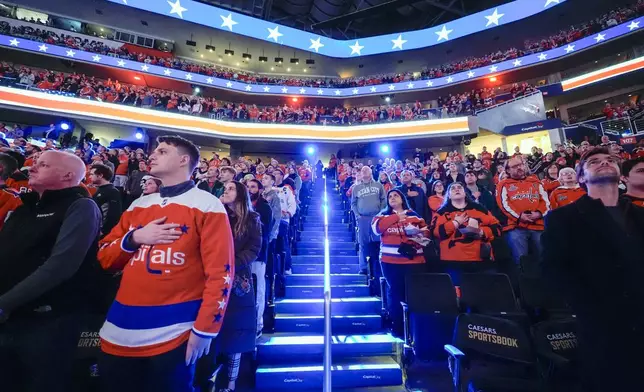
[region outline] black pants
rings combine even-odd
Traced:
[[[101,383],[103,387],[103,392],[194,392],[193,381],[195,370],[195,365],[185,366],[185,358],[187,346],[187,342],[175,349],[160,355],[149,357],[120,357],[103,353],[99,360],[99,370],[101,377]]]
[[[382,272],[387,282],[387,305],[392,325],[393,334],[398,337],[404,337],[404,330],[403,311],[400,302],[406,300],[405,287],[405,278],[409,275],[420,274],[425,272],[426,268],[424,263],[418,264],[399,264],[385,263],[381,262]]]
[[[72,390],[72,376],[74,364],[80,333],[83,328],[83,316],[75,314],[56,315],[47,313],[35,314],[27,318],[15,317],[0,325],[0,390],[4,392],[68,392]]]
[[[289,222],[282,220],[280,222],[277,240],[276,245],[276,252],[285,252],[285,260],[283,260],[284,264],[280,266],[278,274],[279,275],[283,274],[284,271],[291,269],[292,265],[291,256],[291,251],[289,233]]]

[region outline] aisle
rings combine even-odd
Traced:
[[[324,180],[319,180],[314,188],[308,214],[305,218],[304,228],[297,246],[297,254],[293,256],[293,275],[286,276],[286,296],[275,302],[275,334],[265,334],[258,343],[258,367],[256,373],[256,390],[284,391],[288,388],[300,390],[321,390],[323,371],[323,289],[325,249],[324,220]],[[333,184],[328,183],[328,239],[331,268],[332,301],[333,365],[333,390],[373,387],[369,391],[404,391],[399,357],[402,347],[402,341],[382,332],[381,303],[379,298],[370,296],[366,276],[359,274],[357,251],[347,224],[342,223],[341,198],[333,190]]]

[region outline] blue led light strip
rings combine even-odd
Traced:
[[[644,26],[644,16],[630,21],[576,41],[564,46],[510,60],[505,61],[440,78],[351,88],[319,88],[276,85],[248,84],[154,65],[87,52],[0,34],[0,46],[100,65],[129,70],[143,74],[149,74],[184,81],[189,83],[221,88],[247,94],[266,95],[280,95],[337,98],[343,99],[353,97],[434,89],[513,71],[518,69],[550,62],[605,43],[617,38],[639,32]]]
[[[330,275],[330,254],[328,234],[328,218],[329,206],[327,192],[326,176],[324,174],[321,180],[324,181],[323,204],[324,228],[324,335],[323,392],[332,392],[332,377],[331,373],[332,365],[332,356],[331,352],[332,342],[332,321],[331,305],[332,301]]]
[[[261,40],[288,46],[302,50],[332,57],[345,58],[416,49],[433,46],[502,25],[518,21],[545,11],[562,3],[567,0],[515,0],[503,5],[460,18],[442,25],[424,29],[351,40],[337,40],[227,10],[192,0],[107,0],[111,2],[147,11]]]

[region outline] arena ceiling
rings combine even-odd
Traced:
[[[336,39],[350,39],[427,28],[510,2],[510,0],[198,0],[198,1],[274,22]]]

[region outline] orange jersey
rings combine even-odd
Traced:
[[[563,186],[558,187],[550,193],[550,201],[551,209],[555,209],[572,203],[574,202],[586,194],[586,191],[578,185],[572,188],[567,188]]]
[[[174,187],[174,194],[154,193],[135,200],[112,230],[100,243],[98,259],[103,268],[110,270],[123,270],[122,280],[114,302],[107,315],[106,320],[100,332],[102,350],[111,355],[131,357],[145,357],[159,355],[172,350],[186,342],[191,331],[199,336],[216,337],[222,325],[234,277],[235,260],[233,240],[228,218],[222,203],[214,196],[193,186],[181,194],[179,186]],[[171,244],[144,245],[135,250],[128,249],[128,240],[134,231],[161,217],[167,217],[165,223],[177,223],[182,236]]]
[[[544,216],[550,209],[550,202],[546,191],[541,183],[533,175],[523,180],[516,180],[509,178],[502,180],[497,187],[496,196],[497,204],[501,210],[508,218],[504,231],[511,230],[515,228],[524,228],[534,230],[543,230],[544,226],[543,217],[534,222],[524,222],[520,221],[521,214],[528,211],[539,211]]]
[[[2,228],[4,223],[12,212],[22,204],[19,193],[13,189],[11,189],[3,186],[0,190],[0,231]]]
[[[6,187],[11,188],[21,193],[26,193],[30,191],[29,181],[27,176],[21,172],[14,172],[6,181]]]
[[[443,196],[435,195],[433,195],[428,198],[428,205],[432,212],[434,212],[438,211],[438,210],[442,204],[444,199]]]
[[[433,219],[431,225],[433,234],[440,242],[440,259],[443,261],[455,261],[470,262],[483,261],[481,254],[481,247],[482,243],[489,243],[495,238],[501,236],[501,227],[499,221],[488,211],[477,203],[468,203],[464,209],[457,209],[450,203],[438,210]],[[477,220],[479,229],[484,233],[479,237],[472,236],[463,233],[457,229],[454,223],[454,218],[465,213],[472,219]]]
[[[115,171],[115,175],[126,175],[128,174],[128,170],[129,160],[127,155],[123,154],[122,154],[118,156],[119,163]]]
[[[420,230],[420,234],[426,237],[430,237],[430,232],[424,220],[416,213],[412,210],[405,210],[407,217],[401,222],[398,215],[394,213],[387,215],[381,213],[374,217],[372,221],[372,229],[375,234],[379,235],[381,240],[380,251],[380,259],[382,263],[403,264],[419,264],[425,262],[423,250],[422,246],[413,241],[410,236],[407,235],[406,228],[412,226]],[[398,253],[398,248],[403,242],[412,245],[416,250],[415,256],[411,259]]]
[[[546,192],[549,194],[554,190],[562,185],[561,184],[558,180],[552,180],[548,178],[544,178],[541,182]]]

